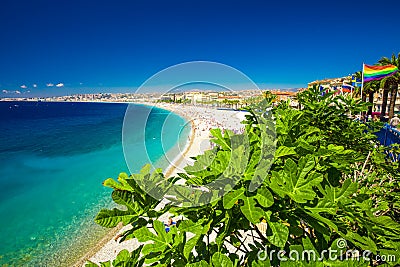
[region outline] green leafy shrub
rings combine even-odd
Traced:
[[[133,238],[146,243],[132,252],[122,251],[114,262],[102,263],[103,266],[140,266],[144,264],[162,266],[318,266],[365,266],[383,264],[395,265],[400,264],[399,181],[398,164],[390,161],[376,141],[373,127],[355,121],[347,115],[356,114],[367,109],[367,104],[343,96],[321,95],[316,87],[298,94],[298,100],[302,109],[291,108],[288,102],[282,102],[273,109],[275,120],[276,136],[268,131],[269,127],[254,110],[265,110],[266,106],[249,109],[242,138],[249,140],[250,146],[246,148],[248,156],[243,167],[234,166],[231,174],[240,169],[240,180],[223,197],[203,206],[193,207],[182,206],[189,196],[176,191],[174,201],[159,210],[155,209],[161,202],[154,199],[139,186],[141,180],[165,181],[164,186],[157,190],[167,190],[168,184],[176,182],[177,177],[164,178],[160,169],[150,172],[150,166],[145,166],[140,173],[129,176],[121,173],[117,181],[108,178],[103,184],[114,189],[112,196],[115,203],[122,205],[124,209],[101,210],[94,221],[105,227],[116,227],[119,223],[132,225],[132,229],[123,234],[122,241]],[[181,174],[188,184],[199,185],[210,183],[225,172],[231,158],[235,155],[239,158],[245,151],[232,148],[231,141],[234,133],[227,131],[223,135],[218,129],[211,131],[216,148],[196,157],[195,165],[186,167],[186,174]],[[181,221],[167,233],[162,223],[156,219],[167,212],[184,217]],[[344,257],[348,249],[371,252],[370,258]],[[314,251],[318,260],[310,258],[291,260],[289,256],[295,252],[301,254],[305,251]],[[276,149],[274,158],[262,158],[263,150],[270,149],[276,137]],[[376,255],[393,256],[390,260],[379,261]],[[333,251],[336,261],[323,252],[328,250]],[[251,188],[251,184],[258,176],[259,185]],[[285,250],[285,255],[269,252]],[[273,160],[271,169],[264,163]],[[265,231],[260,227],[260,223],[268,226]],[[262,250],[271,257],[262,257]],[[244,164],[240,159],[235,164]],[[91,262],[86,266],[97,266]]]

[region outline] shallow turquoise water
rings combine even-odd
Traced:
[[[110,177],[117,177],[120,172],[128,172],[123,153],[121,142],[122,123],[126,108],[126,104],[58,103],[46,103],[0,102],[0,130],[2,134],[0,138],[0,218],[0,241],[0,264],[35,266],[67,266],[87,249],[86,247],[76,249],[76,245],[88,246],[95,233],[99,236],[105,231],[92,221],[101,208],[110,206],[112,190],[102,187],[102,181]],[[185,122],[181,117],[164,110],[155,109],[150,114],[146,127],[145,139],[148,157],[144,156],[146,151],[137,151],[134,165],[137,172],[145,163],[158,162],[164,151],[172,149],[177,142],[185,142],[190,129],[181,130]],[[138,105],[133,110],[139,114],[149,112],[147,107]],[[132,135],[132,142],[141,142],[142,129],[137,130],[138,137]]]

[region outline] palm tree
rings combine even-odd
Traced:
[[[400,82],[400,73],[398,72],[394,75],[386,78],[382,80],[384,91],[382,106],[381,119],[383,113],[383,117],[386,111],[387,99],[389,91],[391,96],[390,98],[389,111],[389,119],[393,117],[394,113],[396,98],[398,89]],[[398,53],[397,58],[395,54],[392,54],[392,56],[390,59],[386,57],[382,57],[378,62],[379,65],[386,65],[390,64],[395,66],[400,69],[400,53]],[[386,100],[385,97],[385,92],[386,94]]]
[[[371,105],[368,108],[367,116],[372,116],[373,107],[374,103],[374,95],[377,91],[378,93],[380,88],[380,82],[378,81],[371,81],[373,82],[366,83],[364,87],[365,91],[365,95],[369,94],[368,95],[368,101]]]
[[[383,121],[386,114],[387,103],[389,91],[389,88],[385,86],[385,83],[383,79],[380,83],[381,84],[381,88],[383,88],[382,103],[381,107],[380,120]]]
[[[238,109],[238,104],[241,102],[238,100],[233,100],[232,102],[235,106],[236,109]]]
[[[272,101],[276,100],[276,95],[274,94],[271,93],[273,92],[266,90],[268,91],[263,91],[262,94],[263,98],[267,100],[268,101]]]

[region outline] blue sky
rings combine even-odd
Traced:
[[[373,64],[381,57],[400,52],[400,30],[398,20],[399,1],[278,1],[180,1],[42,1],[2,0],[0,10],[0,97],[15,95],[15,91],[21,92],[20,96],[41,95],[58,95],[91,92],[126,92],[141,85],[150,76],[165,68],[179,63],[196,60],[214,61],[229,65],[242,71],[263,88],[281,88],[306,86],[307,82],[322,78],[343,76],[361,69],[362,62]]]

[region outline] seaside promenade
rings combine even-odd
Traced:
[[[211,148],[210,135],[210,130],[214,128],[227,129],[237,132],[242,132],[244,129],[244,125],[240,123],[245,119],[246,112],[198,106],[158,103],[156,107],[165,109],[175,113],[185,118],[188,123],[191,123],[191,132],[185,146],[179,149],[178,155],[174,158],[170,160],[170,166],[163,171],[166,177],[174,176],[178,173],[184,172],[184,167],[193,163],[192,157],[196,156]],[[84,266],[87,259],[97,264],[98,263],[115,259],[119,252],[124,249],[132,251],[141,245],[135,238],[119,243],[119,235],[130,228],[129,224],[127,226],[113,230],[106,236],[83,257],[74,266]],[[165,214],[158,219],[163,222],[167,222],[170,214]]]

